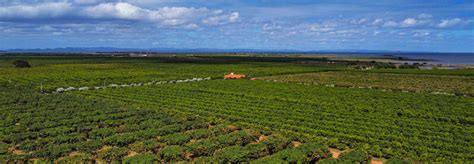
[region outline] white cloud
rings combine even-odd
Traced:
[[[373,34],[373,36],[376,36],[380,34],[382,32],[378,31],[374,31]]]
[[[151,19],[155,20],[166,19],[183,19],[192,18],[203,17],[213,12],[206,8],[201,8],[173,7],[163,7],[156,11],[151,11],[150,14]]]
[[[163,26],[164,25],[171,26],[175,26],[182,25],[187,23],[187,20],[183,19],[166,19],[162,21]]]
[[[412,35],[415,37],[425,37],[430,35],[432,33],[428,32],[416,32]]]
[[[312,24],[314,25],[310,25],[309,27],[309,31],[314,32],[327,32],[332,31],[335,29],[332,26],[328,25]]]
[[[153,22],[158,22],[163,25],[172,26],[176,26],[186,24],[194,21],[197,19],[203,18],[210,14],[212,14],[211,11],[206,8],[198,8],[176,7],[163,7],[157,10],[151,10],[145,9],[126,3],[105,3],[90,7],[85,8],[83,12],[89,17],[93,18],[108,19],[114,19],[137,20]]]
[[[150,11],[142,9],[136,6],[131,5],[127,3],[104,3],[96,6],[86,7],[82,12],[82,14],[86,15],[87,17],[96,18],[106,18],[125,19],[136,20],[143,19],[147,19],[148,16]]]
[[[388,21],[384,23],[383,26],[386,27],[397,27],[399,24],[396,22],[392,21]]]
[[[459,27],[464,26],[470,23],[472,21],[467,20],[459,19],[461,18],[445,19],[441,20],[439,23],[435,23],[435,22],[432,15],[424,13],[420,14],[416,17],[417,18],[411,17],[407,18],[399,22],[393,21],[389,21],[383,22],[383,27],[401,28],[422,27],[435,27],[442,28]],[[382,23],[382,19],[377,19],[372,22],[373,25],[380,24]]]
[[[334,32],[337,34],[347,34],[354,33],[358,33],[359,31],[351,29],[349,30],[339,30]]]
[[[124,2],[136,5],[145,6],[155,6],[159,5],[163,6],[163,4],[171,3],[176,2],[178,1],[176,0],[121,0],[119,1]],[[105,0],[101,0],[103,1]]]
[[[400,23],[401,28],[402,27],[413,27],[417,25],[418,21],[416,19],[412,18],[408,18],[404,20]]]
[[[453,19],[441,20],[441,21],[438,25],[437,23],[437,27],[442,28],[448,28],[452,27],[463,26],[470,23],[470,21],[463,20],[459,18],[455,18]]]
[[[94,0],[77,0],[72,3],[61,2],[59,3],[42,3],[31,5],[0,6],[0,19],[8,19],[16,21],[27,20],[31,19],[34,20],[40,19],[63,20],[81,19],[81,21],[94,20],[103,20],[110,21],[117,20],[138,21],[156,23],[166,26],[174,26],[189,25],[190,29],[192,28],[194,24],[198,26],[198,23],[202,23],[210,25],[221,25],[229,23],[237,22],[239,18],[239,13],[237,12],[227,13],[222,10],[210,10],[206,8],[182,7],[163,7],[156,9],[147,9],[124,2],[112,3],[102,3],[94,5],[76,5],[79,4],[93,4],[97,2]]]
[[[48,18],[54,18],[62,16],[69,13],[72,9],[72,7],[70,3],[58,2],[56,3],[44,3],[32,5],[26,5],[4,6],[0,6],[0,19],[14,19],[18,18],[23,19]]]
[[[207,18],[202,21],[204,24],[211,25],[220,25],[237,22],[239,20],[239,16],[240,17],[238,12],[231,12],[233,13],[223,15],[215,16]]]
[[[44,26],[37,27],[36,30],[43,31],[55,31],[56,29],[48,25],[42,25]]]
[[[384,22],[383,21],[382,19],[375,19],[372,23],[372,25],[378,25]]]
[[[409,17],[399,22],[392,21],[388,21],[383,24],[384,27],[395,27],[408,28],[425,26],[429,26],[432,24],[431,15],[425,14],[421,14],[416,18]],[[379,21],[378,23],[380,23]]]
[[[281,26],[269,23],[265,23],[262,28],[264,31],[269,31],[280,30],[282,27]]]
[[[367,23],[369,20],[366,18],[360,18],[362,19],[352,20],[349,22],[352,24],[358,24],[358,25]]]
[[[420,19],[431,19],[433,16],[431,14],[421,13],[423,14],[419,14],[418,17]]]
[[[189,24],[182,27],[185,29],[196,29],[200,28],[199,25],[195,24]]]

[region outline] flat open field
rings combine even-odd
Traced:
[[[102,57],[87,56],[83,57],[20,57],[14,56],[0,57],[0,118],[0,150],[0,161],[55,161],[59,162],[90,161],[110,162],[117,161],[134,163],[155,161],[174,162],[243,162],[264,163],[287,162],[317,162],[321,163],[379,161],[386,162],[415,162],[422,161],[445,162],[468,162],[474,160],[474,110],[474,76],[473,69],[457,70],[384,69],[356,70],[344,61],[329,62],[320,58],[261,57],[227,56],[203,56],[190,57],[184,56],[173,56],[146,58]],[[223,80],[224,74],[232,72],[248,75],[245,79]],[[27,60],[32,68],[14,68],[11,63],[18,59]]]
[[[284,75],[270,76],[262,77],[257,79],[285,82],[309,84],[326,86],[326,85],[342,87],[357,88],[371,88],[385,90],[407,91],[412,92],[444,93],[449,94],[465,95],[474,96],[474,76],[463,76],[454,71],[452,74],[442,76],[438,75],[428,74],[430,72],[421,72],[417,74],[403,74],[399,72],[391,72],[387,71],[378,73],[363,71],[356,71],[352,72],[348,71],[339,71],[337,72],[328,72],[308,73]]]

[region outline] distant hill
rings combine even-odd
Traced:
[[[231,52],[229,53],[236,52],[273,52],[268,50],[248,49],[219,49],[203,48],[189,49],[167,48],[126,48],[104,47],[67,47],[63,48],[56,48],[34,49],[12,49],[4,50],[4,52],[8,52],[19,53],[24,52],[24,53],[28,52],[43,53],[92,53],[109,52],[107,53],[114,52],[142,52],[165,53],[206,53],[227,52]],[[293,52],[296,50],[285,50],[285,52]]]
[[[48,48],[26,49],[16,49],[0,50],[0,52],[21,53],[85,53],[111,53],[115,52],[119,53],[130,52],[138,52],[161,53],[437,53],[435,52],[414,52],[400,51],[378,50],[372,50],[350,49],[322,50],[317,50],[307,51],[288,49],[225,49],[203,48],[127,48],[105,47],[65,47],[63,48]]]

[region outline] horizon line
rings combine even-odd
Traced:
[[[321,52],[326,53],[474,53],[474,52],[450,51],[415,51],[393,50],[383,50],[361,49],[334,49],[312,50],[290,49],[270,49],[248,48],[164,48],[166,47],[158,48],[129,48],[107,47],[56,47],[54,48],[20,48],[0,49],[0,53],[66,53],[135,53],[139,52],[162,53],[283,53],[317,53]],[[116,49],[118,50],[107,50],[101,51],[92,49]],[[78,49],[68,51],[63,49]],[[91,50],[81,50],[79,49],[91,49]],[[199,52],[192,52],[193,50]],[[58,52],[53,52],[56,50]]]

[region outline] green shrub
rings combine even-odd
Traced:
[[[128,152],[126,148],[122,147],[110,147],[99,151],[98,154],[98,158],[102,160],[107,162],[118,161],[122,159],[122,158],[128,154]]]
[[[368,152],[368,154],[370,154],[374,156],[375,157],[382,157],[383,153],[382,152],[382,148],[381,150],[380,146],[376,145],[372,146],[369,146],[371,147],[367,150]]]
[[[287,162],[297,162],[299,163],[304,162],[308,162],[309,161],[307,156],[308,155],[297,149],[287,149],[280,151],[272,155],[272,157],[283,160]]]
[[[102,139],[106,137],[110,136],[115,133],[115,130],[112,128],[98,128],[100,129],[95,129],[89,132],[89,135],[91,138]]]
[[[6,154],[8,151],[8,147],[9,149],[10,145],[2,143],[0,143],[0,155]]]
[[[102,142],[99,140],[92,140],[88,141],[82,141],[75,144],[75,148],[79,151],[90,153],[92,153],[96,151],[96,150],[102,146]]]
[[[272,135],[273,136],[270,136],[264,141],[261,143],[264,144],[267,148],[268,152],[270,155],[278,151],[285,149],[290,143],[290,141],[286,138],[280,136],[276,136]]]
[[[207,129],[198,129],[196,130],[190,131],[188,132],[191,137],[191,138],[196,139],[200,139],[204,138],[209,137],[210,133],[211,135],[211,130]]]
[[[77,154],[73,156],[65,156],[61,158],[56,162],[61,163],[77,163],[82,162],[80,163],[85,163],[89,161],[92,161],[93,158],[91,154],[88,154],[81,153]]]
[[[242,147],[237,145],[238,146],[232,146],[224,148],[214,153],[214,157],[218,160],[224,163],[237,163],[249,161],[249,157],[250,153],[249,151]]]
[[[400,66],[397,68],[402,69],[416,69],[419,67],[415,65],[411,65],[406,63],[402,65],[398,65]]]
[[[17,68],[27,68],[31,67],[31,66],[28,61],[24,60],[15,60],[13,63],[13,65]]]
[[[269,156],[266,157],[264,157],[253,161],[250,163],[257,164],[284,164],[288,163],[288,162],[281,159]]]
[[[163,147],[166,145],[155,140],[144,140],[146,141],[141,141],[133,143],[134,144],[129,145],[129,148],[133,151],[137,152],[138,153],[151,152],[155,152],[158,148]]]
[[[150,153],[145,153],[147,154],[141,154],[134,156],[125,158],[123,162],[123,163],[130,164],[134,164],[138,163],[143,164],[153,164],[159,161],[159,157],[155,155]]]
[[[360,149],[356,149],[351,151],[342,153],[338,159],[338,161],[342,161],[347,162],[347,161],[352,162],[358,162],[360,163],[365,161],[369,159],[368,154],[362,150]]]
[[[352,164],[352,162],[342,162],[338,161],[335,159],[330,158],[327,158],[317,161],[318,164],[334,164],[343,163]]]
[[[307,155],[307,156],[310,160],[314,160],[316,161],[322,158],[325,158],[329,156],[330,152],[328,147],[324,145],[316,143],[306,143],[304,144],[303,144],[296,149],[300,150],[303,153]]]
[[[202,164],[207,163],[205,164],[210,163],[215,163],[219,161],[212,156],[200,156],[202,157],[197,157],[193,159],[193,162],[197,164]]]
[[[167,162],[172,161],[179,161],[184,160],[183,156],[185,148],[178,146],[167,146],[159,151],[158,154],[160,158],[161,159],[167,161]]]
[[[181,145],[187,143],[191,138],[188,134],[184,133],[176,133],[172,134],[160,137],[160,141],[169,145]]]
[[[231,133],[219,136],[216,139],[222,148],[223,147],[235,145],[239,145],[243,146],[247,144],[256,140],[256,136],[255,136],[244,131],[237,131]]]
[[[187,146],[190,152],[195,156],[209,156],[213,154],[219,147],[218,143],[209,139],[204,139],[206,140],[201,140],[188,144]]]
[[[249,151],[249,158],[253,159],[257,159],[265,156],[270,155],[266,146],[267,145],[261,144],[249,144],[244,147]]]
[[[121,133],[110,136],[104,139],[105,144],[109,145],[118,146],[126,146],[140,139],[142,137],[138,134],[136,133],[132,133],[126,132],[128,133]]]
[[[393,158],[395,159],[390,159],[384,162],[386,164],[407,164],[414,163],[410,161],[405,159]]]
[[[46,148],[38,150],[33,152],[32,156],[34,157],[41,158],[55,159],[65,155],[70,152],[72,151],[73,146],[68,144],[65,144],[61,145],[48,145]]]

